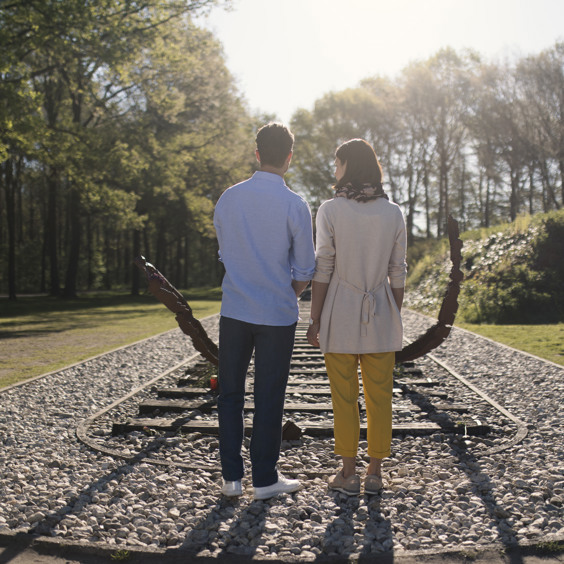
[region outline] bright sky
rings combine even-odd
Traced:
[[[272,113],[287,124],[296,108],[312,109],[315,100],[329,92],[356,86],[364,78],[377,75],[393,78],[412,61],[427,59],[443,47],[450,46],[459,51],[465,48],[472,48],[491,61],[533,54],[564,40],[564,0],[233,0],[233,10],[229,12],[215,7],[209,17],[201,23],[213,31],[224,47],[228,66],[251,110]]]

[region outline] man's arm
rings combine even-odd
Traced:
[[[293,288],[298,298],[305,289],[309,283],[310,282],[309,280],[305,281],[302,281],[292,280],[292,288]]]
[[[291,267],[292,287],[298,298],[311,280],[315,271],[315,252],[313,240],[312,220],[310,211],[306,202],[302,201],[301,205],[296,209],[291,220],[292,230],[292,245],[289,258]]]

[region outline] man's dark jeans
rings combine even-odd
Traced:
[[[254,350],[255,356],[254,399],[255,407],[250,452],[254,487],[263,487],[271,485],[279,481],[276,466],[279,456],[281,442],[283,409],[296,328],[296,324],[288,326],[277,326],[257,325],[221,316],[220,321],[219,352],[219,390],[218,409],[220,433],[220,454],[223,478],[228,481],[241,480],[245,471],[241,451],[244,434],[244,420],[245,384],[248,367]]]

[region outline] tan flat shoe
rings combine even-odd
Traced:
[[[347,495],[360,495],[360,477],[355,474],[345,479],[343,475],[342,470],[339,473],[328,481],[329,488],[336,490]]]
[[[383,482],[381,477],[374,475],[367,475],[365,479],[365,493],[370,495],[379,493],[383,488]]]

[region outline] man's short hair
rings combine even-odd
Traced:
[[[261,165],[270,165],[279,168],[283,166],[289,154],[293,151],[294,136],[288,128],[280,123],[272,122],[260,128],[256,137],[256,146],[259,154]]]

